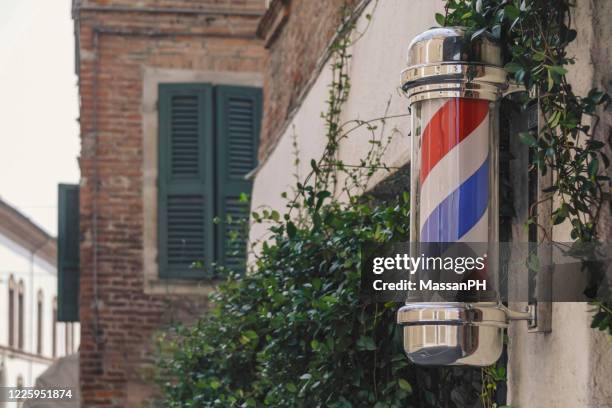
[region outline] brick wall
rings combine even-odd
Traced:
[[[315,72],[319,60],[326,50],[341,21],[343,6],[354,6],[358,0],[274,0],[259,28],[260,36],[272,39],[267,42],[268,51],[264,81],[264,112],[262,126],[260,150],[260,158],[264,157],[275,142],[290,112],[295,108],[301,94]],[[283,13],[287,13],[285,21],[280,21]]]
[[[83,8],[75,13],[78,36],[78,64],[81,105],[80,116],[82,149],[80,158],[81,180],[81,275],[80,316],[81,324],[80,373],[83,407],[135,407],[154,394],[152,358],[153,339],[157,331],[172,322],[193,319],[206,309],[206,299],[202,296],[145,295],[143,271],[143,128],[141,111],[144,67],[225,71],[262,71],[264,62],[262,42],[254,36],[264,0],[175,1],[165,0],[147,2],[146,7],[190,8],[188,12],[161,12],[150,9],[143,12],[110,9],[114,7],[140,7],[127,0],[83,2]],[[226,13],[196,13],[193,9],[205,10],[209,6],[218,10],[233,10]],[[92,214],[97,213],[95,233]],[[94,266],[94,234],[97,260]],[[93,304],[98,297],[97,312]]]
[[[81,6],[108,6],[112,7],[119,6],[132,7],[142,10],[149,8],[165,8],[172,12],[178,9],[196,9],[209,11],[212,10],[232,10],[241,12],[250,10],[255,11],[259,14],[264,8],[265,0],[147,0],[134,2],[134,0],[77,0],[77,3],[81,3]]]

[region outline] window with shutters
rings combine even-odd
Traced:
[[[79,321],[79,309],[80,251],[79,197],[79,186],[71,184],[59,184],[58,189],[58,236],[57,255],[58,279],[57,320],[63,322]]]
[[[160,84],[159,89],[158,223],[158,254],[159,276],[163,278],[196,278],[209,277],[214,274],[214,265],[222,265],[235,271],[243,272],[246,255],[246,242],[241,233],[243,222],[248,219],[249,203],[243,198],[251,193],[251,182],[245,178],[256,166],[261,110],[261,89],[252,87],[203,84]]]

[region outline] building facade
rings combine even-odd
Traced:
[[[273,0],[259,27],[260,36],[265,39],[268,52],[265,76],[264,118],[261,138],[260,163],[255,172],[252,199],[253,208],[267,205],[283,213],[286,204],[280,193],[291,190],[296,172],[304,176],[309,173],[311,160],[320,158],[327,144],[325,123],[320,114],[327,109],[328,87],[332,79],[329,47],[341,25],[341,7],[348,5],[355,20],[354,38],[360,38],[348,49],[351,56],[348,72],[351,90],[342,110],[340,123],[356,119],[364,120],[387,116],[386,129],[397,131],[382,161],[394,170],[394,174],[381,172],[372,178],[370,189],[379,192],[395,188],[405,192],[409,188],[410,124],[407,99],[399,91],[400,73],[406,66],[408,44],[417,34],[438,25],[434,19],[435,12],[444,14],[444,2],[428,0],[340,1],[306,0]],[[590,328],[591,308],[587,303],[554,303],[540,315],[544,327],[529,330],[525,324],[515,323],[509,329],[507,403],[513,407],[607,407],[612,399],[611,382],[599,380],[612,375],[612,350],[605,334]],[[574,9],[572,25],[578,32],[577,38],[568,49],[568,55],[576,55],[576,64],[569,67],[568,78],[577,94],[586,95],[592,87],[606,89],[612,52],[612,29],[608,23],[612,10],[606,2],[578,0]],[[527,199],[527,152],[516,136],[521,121],[529,122],[529,118],[517,118],[506,116],[501,118],[510,134],[508,147],[516,159],[509,163],[516,214],[510,218],[509,232],[516,242],[528,242],[524,226],[529,206]],[[340,142],[338,158],[348,164],[355,164],[370,148],[368,131],[363,130]],[[600,112],[600,121],[595,129],[595,137],[602,141],[608,140],[612,123],[611,113]],[[547,227],[556,242],[570,241],[568,224]],[[601,218],[601,237],[606,243],[612,235],[609,204]],[[253,224],[250,235],[252,242],[264,237],[265,225]],[[513,308],[520,310],[526,304],[512,304]],[[297,150],[300,164],[294,164]],[[537,180],[541,188],[546,180]]]
[[[80,99],[81,154],[80,159],[80,317],[82,333],[80,376],[83,406],[136,407],[155,395],[153,358],[157,333],[175,323],[191,321],[206,311],[215,262],[239,268],[244,245],[233,246],[225,238],[233,234],[233,226],[224,220],[245,218],[249,204],[243,199],[252,185],[243,177],[255,167],[261,111],[261,89],[263,85],[264,49],[255,31],[265,6],[262,0],[154,0],[137,3],[123,0],[78,0],[73,6]]]
[[[0,386],[34,386],[36,379],[55,359],[78,351],[80,332],[78,323],[57,323],[57,290],[56,245],[55,239],[6,202],[0,200],[0,312],[2,328],[0,328]]]

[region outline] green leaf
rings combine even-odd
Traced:
[[[533,135],[531,132],[520,132],[519,135],[521,142],[531,147],[533,147],[537,146],[537,140]]]
[[[320,172],[320,170],[315,159],[312,159],[310,163],[311,165],[311,167],[315,174],[319,174]]]
[[[602,142],[597,140],[591,139],[590,139],[586,141],[586,144],[591,148],[596,149],[600,149],[604,147],[606,145]]]
[[[398,379],[398,384],[400,388],[408,392],[408,393],[412,393],[412,387],[410,383],[404,379],[403,378],[399,378],[401,379]]]
[[[566,218],[566,214],[564,214],[560,211],[555,211],[557,212],[553,213],[552,220],[553,218],[553,224],[556,225],[561,224]]]
[[[321,191],[316,194],[317,200],[315,207],[315,211],[318,211],[321,207],[325,199],[331,196],[332,195],[331,192],[327,191]]]
[[[564,68],[560,66],[547,66],[548,70],[557,74],[561,75],[565,75],[568,71]]]
[[[297,230],[297,229],[295,225],[292,221],[288,221],[286,225],[287,233],[289,237],[290,238],[294,238],[296,234]]]
[[[371,337],[363,336],[362,336],[357,340],[356,344],[358,349],[360,350],[364,350],[371,351],[376,350],[376,345],[374,341]]]
[[[539,259],[536,253],[532,253],[528,256],[528,260],[527,265],[531,270],[536,271],[536,272],[540,270],[540,264]]]
[[[507,64],[506,64],[504,68],[508,73],[515,73],[523,68],[521,65],[515,62],[511,62]]]
[[[240,338],[240,343],[244,345],[254,342],[259,338],[256,332],[252,330],[248,330],[244,332]]]
[[[592,159],[589,164],[588,167],[588,174],[591,175],[589,176],[594,178],[597,174],[599,167],[599,163],[598,159]]]
[[[598,325],[598,329],[602,331],[604,331],[608,329],[612,324],[612,315],[608,314],[607,314]]]
[[[506,368],[503,366],[498,366],[496,370],[496,380],[498,381],[502,381],[506,379]]]
[[[548,71],[547,76],[547,90],[549,93],[553,89],[555,82],[550,72],[551,71]]]
[[[509,4],[504,8],[505,16],[510,20],[514,20],[518,18],[520,14],[520,10],[515,6],[511,4]]]
[[[436,13],[435,16],[435,21],[441,26],[445,26],[445,16],[439,13]]]

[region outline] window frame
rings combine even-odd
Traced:
[[[257,153],[259,145],[262,109],[262,88],[242,85],[192,82],[192,83],[159,83],[158,120],[158,206],[157,210],[158,240],[158,275],[160,279],[208,279],[216,277],[213,268],[214,263],[225,260],[226,243],[224,240],[226,205],[224,201],[228,192],[227,188],[237,182],[229,180],[227,155],[229,151],[229,139],[225,137],[221,143],[220,135],[229,134],[226,107],[231,97],[251,100],[253,112],[253,135],[252,153],[253,167],[249,172],[257,167]],[[200,194],[204,199],[204,257],[203,268],[171,268],[168,261],[168,255],[163,249],[168,243],[167,230],[169,226],[167,216],[169,190],[174,182],[180,191],[180,181],[172,180],[171,147],[171,108],[170,99],[181,94],[193,96],[197,94],[200,105],[199,119],[204,123],[204,128],[200,130],[199,141],[204,150],[199,177],[202,190]],[[243,184],[250,184],[244,192],[250,195],[253,183],[245,179]],[[247,208],[244,214],[248,217],[251,208]],[[213,218],[221,219],[219,223],[212,223]]]
[[[157,182],[158,170],[158,105],[159,97],[158,92],[159,84],[184,83],[209,83],[213,85],[230,85],[263,88],[264,78],[262,72],[246,71],[237,72],[227,71],[216,71],[164,68],[144,66],[143,71],[141,109],[143,146],[142,147],[142,201],[144,221],[142,231],[143,250],[142,255],[144,282],[144,293],[150,295],[196,295],[204,298],[215,290],[215,282],[206,280],[197,281],[184,279],[160,278],[158,260]]]

